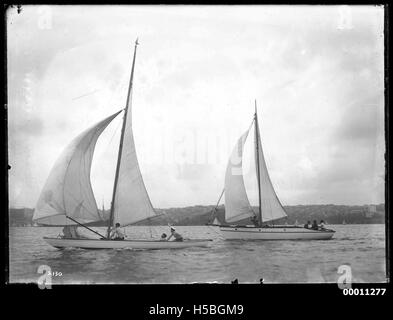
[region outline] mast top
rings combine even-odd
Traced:
[[[257,102],[255,98],[255,117],[257,117]]]
[[[137,38],[135,42],[135,46],[139,45],[138,38]]]

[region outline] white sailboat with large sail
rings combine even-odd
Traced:
[[[121,134],[114,182],[110,215],[106,237],[85,225],[102,219],[99,212],[90,181],[90,172],[95,146],[100,135],[109,124],[122,110],[113,114],[89,128],[76,137],[61,154],[51,171],[43,188],[34,212],[33,220],[40,225],[55,226],[67,226],[74,225],[83,226],[101,237],[96,239],[56,237],[43,237],[47,243],[58,248],[73,247],[91,249],[120,248],[143,249],[157,249],[180,248],[195,246],[207,246],[210,239],[201,239],[178,241],[167,241],[147,239],[138,239],[115,241],[110,238],[110,230],[118,222],[122,227],[151,218],[156,215],[143,181],[136,154],[132,126],[131,97],[137,45],[138,39],[135,43],[131,73],[126,105],[124,111],[123,122]]]
[[[233,150],[227,166],[225,180],[225,219],[228,224],[220,227],[221,232],[225,239],[280,240],[319,240],[332,238],[335,231],[324,229],[315,230],[293,225],[275,225],[266,223],[286,217],[287,215],[276,194],[269,176],[263,153],[259,130],[256,106],[255,101],[255,112],[253,121],[249,129],[240,137]],[[258,188],[258,212],[254,212],[248,198],[243,177],[243,172],[242,167],[244,146],[247,138],[252,126],[254,126],[254,148],[256,173]],[[250,218],[254,225],[235,224]]]

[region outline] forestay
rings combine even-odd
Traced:
[[[249,130],[247,130],[240,138],[232,152],[227,166],[225,178],[225,214],[226,222],[230,223],[250,217],[254,214],[247,196],[243,178],[243,171],[242,166],[244,145],[248,136]]]
[[[51,225],[67,225],[74,224],[71,220],[67,219],[66,215],[76,220],[81,223],[86,223],[101,220],[99,215],[97,206],[91,185],[90,178],[91,165],[95,147],[97,140],[103,131],[107,126],[121,111],[119,111],[96,124],[80,134],[70,143],[57,160],[51,171],[37,203],[33,216],[33,220],[40,224]]]

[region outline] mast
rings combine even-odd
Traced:
[[[216,205],[212,211],[212,217],[213,219],[215,215],[216,210],[224,193],[225,192],[225,188],[224,188],[221,193]],[[213,220],[212,222],[214,222],[214,219]]]
[[[119,176],[120,162],[122,154],[124,135],[126,125],[128,109],[131,93],[132,88],[134,71],[137,47],[139,43],[138,44],[138,37],[135,42],[133,60],[130,78],[128,91],[126,105],[124,112],[122,128],[119,146],[118,156],[116,168],[112,198],[111,206],[110,215],[107,231],[107,237],[109,240],[110,233],[110,229],[113,223],[114,216],[114,212],[115,198],[118,179]]]
[[[259,214],[259,223],[261,227],[262,225],[262,220],[261,201],[261,196],[260,191],[261,193],[260,177],[259,158],[259,130],[257,114],[257,104],[255,99],[255,113],[254,117],[255,123],[255,131],[256,151],[256,169],[257,173],[258,189],[258,194]]]

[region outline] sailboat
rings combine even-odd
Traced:
[[[123,248],[138,249],[158,249],[183,248],[197,246],[207,246],[211,239],[201,239],[178,241],[167,241],[147,239],[136,239],[116,241],[110,238],[111,228],[117,223],[124,227],[152,217],[156,215],[143,181],[136,154],[132,126],[131,97],[138,39],[135,43],[132,66],[125,109],[118,111],[92,126],[80,134],[67,146],[54,165],[41,192],[34,212],[33,219],[38,224],[50,226],[63,226],[76,225],[81,226],[97,234],[100,238],[94,239],[55,237],[43,237],[47,243],[57,248],[72,247],[90,249],[119,249]],[[111,121],[122,112],[124,111],[112,197],[110,213],[106,235],[101,234],[85,225],[101,219],[90,181],[90,172],[95,146],[98,138]]]
[[[225,178],[225,219],[228,224],[220,227],[223,237],[228,240],[236,239],[253,240],[319,240],[332,238],[335,231],[326,229],[320,230],[315,230],[293,225],[275,225],[266,223],[286,217],[287,215],[276,194],[269,176],[263,153],[259,130],[257,113],[256,100],[255,102],[255,113],[251,124],[248,130],[240,137],[233,150],[227,166]],[[254,124],[254,146],[253,150],[255,157],[256,174],[258,187],[258,212],[254,212],[249,201],[244,183],[242,167],[244,146],[248,135]],[[254,225],[234,224],[237,222],[243,221],[250,218]]]
[[[218,219],[217,214],[217,212],[218,206],[222,197],[224,193],[225,189],[224,189],[221,194],[218,200],[216,205],[213,209],[211,213],[211,219],[209,223],[207,223],[207,225],[212,226],[220,226],[221,224]]]
[[[222,224],[218,221],[218,220],[216,216],[212,223],[213,226],[218,226]]]

